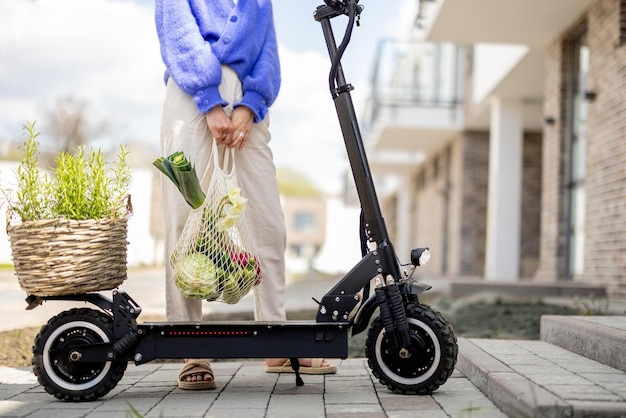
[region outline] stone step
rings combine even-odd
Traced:
[[[499,408],[510,417],[591,417],[622,418],[626,417],[626,373],[543,341],[470,339],[460,338],[457,369],[479,389]]]
[[[558,346],[575,353],[622,371],[626,371],[626,316],[556,316],[546,315],[541,318],[541,340]]]

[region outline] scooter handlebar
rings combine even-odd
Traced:
[[[323,1],[327,4],[326,5],[334,9],[339,10],[343,8],[344,6],[344,2],[340,0],[325,0]]]

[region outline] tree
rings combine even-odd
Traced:
[[[44,122],[45,127],[44,132],[55,140],[55,145],[54,153],[61,151],[69,152],[73,151],[79,146],[87,144],[95,138],[108,132],[107,125],[104,120],[98,121],[93,115],[86,101],[70,97],[63,97],[56,100],[56,106],[46,112],[46,118]]]
[[[310,180],[306,178],[303,174],[291,168],[279,168],[277,171],[277,179],[280,193],[284,195],[297,196],[320,196],[321,194],[320,190],[313,185]]]

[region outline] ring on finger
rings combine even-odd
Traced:
[[[238,136],[238,137],[243,139],[244,138],[246,134],[244,132],[240,132]]]

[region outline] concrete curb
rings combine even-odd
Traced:
[[[541,318],[541,340],[558,346],[580,355],[626,372],[626,356],[623,351],[626,346],[626,329],[620,329],[616,320],[620,320],[619,325],[624,326],[626,322],[623,318],[615,317],[591,317],[553,316],[546,315]]]
[[[467,339],[460,338],[458,342],[459,348],[459,354],[456,368],[461,372],[497,406],[510,417],[571,417],[573,412],[570,405],[538,385],[518,374],[513,370]]]

